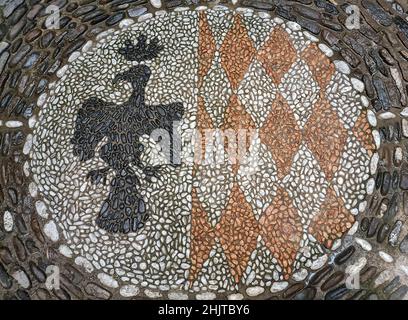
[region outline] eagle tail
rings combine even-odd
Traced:
[[[140,182],[137,176],[129,170],[123,170],[120,174],[116,174],[111,183],[111,189],[107,199],[104,200],[96,222],[99,227],[109,232],[116,233],[122,233],[126,234],[130,232],[135,232],[143,227],[148,218],[145,202],[138,189]]]

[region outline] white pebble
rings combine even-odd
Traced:
[[[139,292],[139,288],[133,285],[125,285],[120,288],[120,294],[124,297],[132,297],[136,296]]]
[[[97,276],[101,283],[105,285],[106,286],[113,288],[118,288],[119,286],[117,281],[109,275],[105,273],[99,273]]]
[[[367,194],[370,195],[374,192],[375,182],[376,181],[372,178],[371,177],[368,181],[366,186]]]
[[[234,293],[236,294],[231,294],[227,296],[228,300],[243,300],[244,298],[244,296],[240,293]]]
[[[261,12],[258,12],[258,16],[263,19],[270,19],[271,15],[268,13],[263,11],[259,11]]]
[[[36,116],[33,116],[29,118],[28,122],[29,128],[33,128],[36,122]]]
[[[26,141],[23,148],[23,154],[28,155],[32,147],[33,137],[33,135],[32,134],[28,134],[26,140]]]
[[[368,108],[370,104],[370,103],[367,97],[363,95],[362,95],[360,99],[361,99],[361,101],[364,107]]]
[[[283,24],[284,22],[284,20],[278,17],[275,17],[274,20],[275,23],[279,24]]]
[[[208,7],[206,6],[199,6],[194,9],[197,11],[204,11],[208,9]]]
[[[365,88],[364,83],[358,79],[353,77],[350,79],[352,84],[354,88],[355,89],[360,92],[364,92]]]
[[[370,172],[373,176],[377,171],[379,160],[379,154],[375,152],[371,158],[370,163]]]
[[[382,251],[379,251],[379,255],[381,258],[383,260],[388,263],[392,263],[394,259],[393,260],[392,256]]]
[[[58,78],[62,78],[66,72],[68,68],[68,65],[67,65],[63,67],[58,70],[56,74]]]
[[[46,93],[42,93],[44,94],[41,94],[37,100],[37,106],[42,107],[44,104],[47,98],[47,94]]]
[[[72,53],[68,59],[69,64],[70,63],[74,61],[80,56],[80,52],[76,51]]]
[[[247,292],[248,296],[253,297],[257,296],[263,293],[265,289],[264,288],[259,286],[254,286],[256,287],[250,287],[246,289],[246,294]]]
[[[13,217],[10,211],[5,211],[3,216],[3,220],[4,230],[7,232],[11,232],[13,228],[14,223],[13,221]]]
[[[355,238],[356,243],[357,243],[361,246],[363,250],[367,251],[371,251],[372,249],[372,245],[367,241],[363,239],[359,238]]]
[[[319,42],[319,39],[310,33],[306,31],[303,32],[303,33],[306,37],[307,38],[311,41],[313,42],[317,42],[315,43]]]
[[[59,235],[55,222],[52,220],[51,220],[44,225],[44,232],[48,238],[49,238],[54,242],[58,241],[59,239]]]
[[[353,235],[357,232],[359,224],[358,220],[357,222],[356,220],[355,222],[348,232],[348,235],[352,236]]]
[[[312,269],[310,270],[316,270],[320,268],[325,264],[328,259],[328,256],[326,255],[324,255],[314,260],[310,268]]]
[[[408,137],[408,120],[406,119],[402,119],[402,129],[403,135],[404,137]]]
[[[287,24],[288,27],[294,31],[299,31],[301,30],[301,26],[297,23],[292,21],[289,21]]]
[[[382,113],[378,116],[382,119],[386,120],[395,118],[395,114],[391,112],[386,112]]]
[[[200,293],[196,295],[196,299],[199,300],[214,300],[216,297],[215,293],[211,292],[203,292],[205,293]]]
[[[163,295],[158,291],[153,291],[149,289],[146,289],[144,292],[148,297],[153,299],[158,298],[159,298]]]
[[[147,13],[142,15],[138,18],[138,22],[141,22],[146,21],[153,17],[152,13]]]
[[[11,128],[17,128],[23,126],[23,123],[20,121],[14,120],[10,120],[5,123],[6,127]]]
[[[364,212],[367,206],[367,201],[362,201],[359,205],[359,212],[362,212],[360,213]]]
[[[157,8],[161,8],[162,5],[161,0],[150,0],[151,5],[156,8],[159,9]]]
[[[31,283],[25,272],[21,270],[14,272],[12,275],[13,278],[17,281],[19,285],[25,289],[29,288],[31,284]]]
[[[293,280],[298,281],[302,281],[307,277],[308,273],[306,269],[302,269],[292,275]]]
[[[122,20],[119,24],[120,29],[121,28],[125,28],[130,26],[130,25],[134,24],[134,20],[132,19],[126,19]]]
[[[401,162],[403,159],[403,151],[401,147],[397,147],[395,148],[394,157],[396,162]]]
[[[335,60],[334,63],[338,71],[345,74],[350,74],[351,71],[349,65],[345,62],[341,60]]]
[[[88,40],[82,48],[82,52],[86,52],[89,51],[93,44],[92,40],[89,40],[89,42]]]
[[[350,275],[359,273],[364,267],[367,263],[367,259],[364,257],[360,257],[354,264],[347,266],[347,267],[345,271]]]
[[[58,249],[60,253],[66,257],[71,258],[73,253],[71,249],[66,245],[60,245]]]
[[[379,149],[380,148],[381,138],[379,133],[378,130],[373,130],[372,133],[375,144],[377,149]]]
[[[273,293],[279,292],[287,288],[289,284],[289,283],[285,281],[283,282],[274,282],[271,287],[270,291]]]
[[[172,300],[188,300],[188,295],[184,293],[180,292],[171,292],[168,294],[168,298]]]
[[[44,202],[40,200],[37,200],[35,204],[36,210],[38,214],[39,215],[43,218],[48,218],[48,215],[47,208]]]
[[[75,258],[75,263],[80,266],[84,268],[89,273],[91,273],[94,269],[94,268],[90,262],[86,258],[79,256],[80,257]]]
[[[334,53],[333,50],[326,45],[322,43],[320,43],[319,46],[320,50],[328,57],[332,57]]]
[[[36,197],[38,192],[37,185],[33,182],[31,182],[28,187],[30,195],[34,198]]]

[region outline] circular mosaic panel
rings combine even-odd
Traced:
[[[363,95],[364,83],[351,77],[348,65],[342,61],[331,61],[332,51],[295,23],[270,18],[268,14],[222,10],[170,12],[135,24],[122,20],[119,29],[106,31],[69,58],[70,63],[58,71],[59,81],[50,85],[48,94],[40,97],[38,103],[42,107],[33,134],[30,167],[34,181],[29,190],[42,196],[36,203],[37,212],[43,219],[43,232],[58,245],[60,253],[70,258],[90,272],[97,271],[101,283],[116,288],[120,286],[124,295],[138,292],[139,288],[200,292],[234,292],[244,286],[250,294],[284,286],[288,279],[302,280],[326,263],[329,253],[338,246],[342,238],[356,223],[356,215],[366,207],[365,196],[372,191],[369,165],[375,146],[367,119],[368,99]],[[163,146],[163,139],[169,142],[170,157]]]

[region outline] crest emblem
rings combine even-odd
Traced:
[[[173,163],[173,121],[181,121],[184,111],[182,103],[146,105],[145,100],[145,88],[150,78],[151,70],[147,65],[139,64],[122,73],[116,75],[113,82],[125,81],[131,84],[132,92],[128,101],[119,105],[107,102],[95,97],[87,99],[78,111],[75,126],[75,131],[71,142],[74,146],[73,152],[83,162],[96,156],[98,143],[107,137],[107,143],[102,146],[98,152],[99,156],[106,164],[105,168],[93,170],[88,173],[87,177],[93,184],[106,183],[108,173],[114,171],[115,175],[110,184],[110,192],[108,197],[103,203],[96,221],[98,226],[107,231],[115,233],[128,233],[142,228],[149,217],[144,200],[140,193],[139,189],[142,179],[150,181],[153,176],[158,177],[160,166],[144,166],[139,158],[144,150],[144,145],[138,139],[143,135],[151,135],[155,129],[165,129],[170,135],[170,163]],[[157,38],[146,44],[146,36],[140,34],[136,46],[129,40],[125,41],[125,46],[117,51],[127,59],[125,60],[140,62],[156,58],[163,48],[158,43]]]

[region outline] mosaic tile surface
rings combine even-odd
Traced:
[[[51,294],[57,296],[105,298],[246,298],[327,298],[403,298],[408,291],[405,239],[406,193],[407,184],[405,170],[406,146],[403,141],[407,135],[404,80],[389,52],[371,49],[365,58],[373,79],[368,80],[351,55],[340,54],[332,35],[322,32],[321,36],[300,17],[297,23],[286,17],[281,6],[267,8],[218,4],[164,10],[136,7],[111,25],[99,29],[72,48],[63,60],[56,60],[54,75],[34,88],[33,105],[25,110],[21,118],[12,115],[20,106],[10,107],[11,93],[6,91],[0,102],[6,113],[1,118],[3,160],[1,187],[2,213],[0,281],[6,293],[19,284],[16,295],[38,298],[53,298],[47,290],[40,287],[53,260],[71,275],[63,277],[63,288]],[[400,106],[386,107],[395,94],[385,92],[379,74],[390,75],[396,83]],[[341,8],[325,1],[315,1],[313,10],[336,16]],[[371,283],[363,288],[347,288],[348,277],[357,271],[362,283]],[[38,78],[47,67],[39,54],[30,55]],[[8,33],[8,40],[0,43],[0,68],[9,58],[7,49],[12,36]],[[384,123],[397,117],[393,108],[400,109],[401,123],[389,130]],[[88,7],[70,5],[66,12],[79,16]],[[20,77],[4,68],[1,84]],[[47,48],[47,31],[40,31],[39,48]],[[11,139],[21,152],[9,153],[6,142]],[[358,44],[347,34],[343,39],[357,52]],[[15,266],[10,249],[15,250],[15,256],[28,266]],[[14,43],[14,61],[25,47]],[[361,6],[371,12],[379,9],[362,0]],[[46,260],[34,262],[30,256],[42,255],[44,247]],[[24,196],[17,195],[15,184],[24,184]],[[395,14],[395,25],[404,31],[405,24]],[[40,285],[33,285],[27,270],[33,273]],[[21,81],[30,82],[20,78],[18,91],[25,94]],[[376,35],[364,29],[373,43]],[[31,211],[24,219],[18,211]],[[20,10],[8,4],[5,10]],[[26,236],[31,233],[37,237],[35,241]],[[25,38],[37,36],[28,31]],[[22,163],[16,171],[13,163]],[[162,147],[168,141],[169,151]]]
[[[46,207],[44,232],[70,250],[76,262],[117,277],[124,283],[132,283],[154,289],[163,287],[196,291],[217,290],[236,291],[238,284],[268,286],[274,281],[286,280],[296,272],[303,272],[325,254],[324,245],[329,249],[354,223],[359,203],[366,195],[366,182],[369,177],[369,153],[374,146],[371,140],[364,147],[352,130],[363,109],[360,95],[353,87],[348,77],[342,77],[333,64],[302,32],[256,15],[235,14],[229,10],[168,14],[112,33],[77,58],[52,87],[34,130],[30,165],[35,183]],[[227,136],[224,145],[215,144],[215,148],[235,151],[225,153],[220,161],[211,162],[211,154],[201,149],[201,161],[191,163],[183,156],[179,167],[157,166],[160,155],[152,151],[156,146],[150,134],[158,127],[170,131],[175,122],[180,122],[181,150],[189,150],[189,128],[200,128],[200,133],[213,128],[216,134]],[[341,113],[349,104],[355,112],[342,120]],[[262,24],[266,20],[270,30],[251,29],[251,25]],[[241,150],[236,150],[239,138],[248,139]],[[344,184],[353,189],[353,193],[342,191]],[[256,162],[260,149],[263,157]],[[335,80],[343,78],[342,87]],[[270,96],[264,103],[263,93]],[[202,149],[211,146],[207,140]],[[152,170],[156,175],[148,180]],[[84,70],[93,70],[93,76]],[[255,260],[259,265],[251,268]]]

